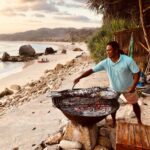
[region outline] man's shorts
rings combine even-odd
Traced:
[[[134,93],[119,93],[123,95],[126,100],[129,104],[133,104],[137,103],[138,100],[138,96],[136,92],[132,92]]]

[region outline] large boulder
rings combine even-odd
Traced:
[[[24,45],[20,47],[19,50],[19,55],[27,56],[34,57],[36,52],[35,51],[32,47],[31,45]]]
[[[0,60],[4,61],[8,61],[10,57],[10,55],[6,52],[4,52],[2,56],[2,59]]]
[[[51,47],[47,47],[45,50],[45,55],[52,54],[54,54],[58,51],[56,51]]]

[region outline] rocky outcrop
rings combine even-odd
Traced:
[[[58,51],[56,51],[51,47],[49,47],[45,49],[45,55],[52,54],[54,54]]]
[[[40,80],[33,81],[21,87],[21,88],[15,85],[14,87],[14,85],[10,88],[17,89],[15,92],[15,93],[9,96],[7,96],[1,95],[1,99],[6,99],[6,102],[4,106],[3,104],[3,107],[8,108],[11,106],[18,105],[20,105],[37,97],[41,94],[43,94],[51,90],[57,90],[61,85],[64,79],[68,76],[75,73],[78,69],[80,66],[81,70],[82,70],[88,67],[91,60],[88,56],[81,56],[81,57],[74,59],[64,65],[60,64],[56,65],[56,67],[52,70],[46,70],[44,76],[39,79]],[[89,59],[88,61],[86,60]],[[88,58],[85,58],[86,57]]]
[[[11,85],[10,88],[11,89],[17,91],[21,90],[21,86],[14,84],[15,85]]]
[[[24,45],[20,47],[19,50],[19,55],[25,56],[34,57],[36,53],[34,49],[33,49],[31,45]]]
[[[8,61],[10,57],[10,55],[6,52],[4,52],[1,59],[3,61]]]
[[[6,88],[5,90],[0,93],[0,98],[3,97],[7,95],[9,95],[13,94],[13,91],[9,90],[11,89]]]
[[[4,62],[6,61],[15,62],[26,62],[37,59],[39,55],[40,56],[44,54],[43,53],[39,53],[35,54],[35,56],[34,57],[24,56],[11,56],[7,53],[6,55],[4,51],[3,57],[0,59],[0,60]]]

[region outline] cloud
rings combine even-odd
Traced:
[[[73,16],[70,15],[66,16],[56,16],[55,19],[59,19],[71,21],[76,21],[85,22],[89,22],[93,21],[89,18],[85,16]]]
[[[13,16],[17,14],[11,9],[7,9],[5,10],[1,10],[1,14],[5,15],[6,16]]]
[[[53,4],[51,4],[44,2],[38,2],[40,3],[36,3],[33,5],[31,7],[32,10],[44,11],[49,12],[58,12],[59,11],[57,7]]]
[[[26,2],[40,2],[43,1],[43,0],[19,0],[21,3],[26,3]],[[45,0],[44,0],[45,1]]]
[[[87,3],[89,1],[87,0],[73,0],[74,2],[83,3]]]
[[[35,13],[37,14],[34,14],[35,17],[44,18],[46,16],[43,14]]]
[[[54,3],[47,3],[47,1],[45,0],[19,0],[18,3],[14,3],[14,5],[10,7],[8,6],[0,10],[1,14],[5,15],[6,16],[15,16],[23,13],[24,15],[21,16],[24,16],[28,11],[28,10],[33,11],[37,11],[46,12],[44,13],[49,12],[47,13],[52,12],[57,12],[59,11],[57,7],[56,7]],[[29,2],[31,3],[26,3]]]

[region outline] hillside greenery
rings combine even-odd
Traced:
[[[130,21],[130,22],[123,19],[112,19],[104,23],[102,27],[98,30],[99,31],[95,33],[88,42],[88,47],[89,47],[92,58],[97,62],[105,58],[106,58],[106,45],[108,42],[113,40],[113,36],[114,32],[126,29],[134,28],[137,27],[137,23],[136,25],[135,21]]]

